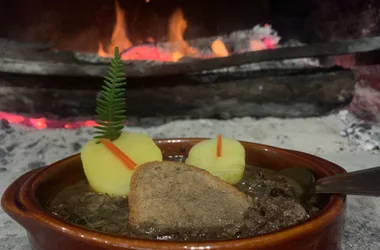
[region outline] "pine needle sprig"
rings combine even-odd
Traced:
[[[100,92],[100,94],[97,100],[97,107],[96,109],[97,117],[96,121],[99,126],[95,126],[94,138],[101,138],[108,139],[112,141],[118,139],[123,129],[126,118],[125,88],[126,82],[126,78],[124,70],[124,66],[119,53],[118,47],[116,47],[114,56],[108,69],[107,75],[104,78],[104,83]]]

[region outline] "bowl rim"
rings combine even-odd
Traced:
[[[300,235],[307,235],[312,234],[315,228],[323,228],[332,223],[335,218],[343,212],[345,205],[346,195],[331,195],[327,205],[313,217],[305,221],[277,231],[256,236],[238,239],[219,240],[209,241],[173,241],[142,239],[123,236],[119,236],[95,231],[66,222],[44,209],[39,203],[34,195],[37,187],[39,178],[44,174],[53,168],[62,167],[62,163],[80,160],[80,153],[55,162],[40,169],[30,171],[17,179],[5,190],[2,200],[2,204],[4,211],[11,215],[15,213],[15,209],[20,210],[16,204],[15,196],[19,198],[20,204],[27,210],[22,212],[18,211],[18,215],[24,216],[41,224],[58,233],[63,233],[68,235],[73,238],[92,242],[101,246],[117,245],[121,247],[136,247],[140,249],[151,248],[153,244],[156,249],[167,249],[171,247],[174,249],[188,248],[193,249],[205,249],[208,245],[217,248],[233,249],[244,246],[262,246],[290,240]],[[330,171],[336,174],[347,172],[343,168],[333,163],[313,155],[293,150],[280,148],[272,146],[239,140],[245,146],[254,145],[261,150],[278,152],[283,155],[294,156],[312,165],[326,165]],[[156,144],[173,143],[196,143],[210,138],[165,138],[154,140]],[[13,185],[24,177],[25,182],[19,183],[18,187]],[[18,188],[18,190],[9,190],[13,188]]]

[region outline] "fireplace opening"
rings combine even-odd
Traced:
[[[304,35],[304,21],[311,13],[313,9],[313,3],[299,0],[289,1],[285,9],[281,0],[238,1],[193,1],[177,0],[161,1],[153,0],[149,1],[141,0],[137,1],[119,0],[115,1],[91,0],[76,1],[72,0],[64,1],[53,1],[39,0],[31,2],[20,0],[14,1],[3,1],[0,13],[3,25],[0,30],[0,37],[28,42],[52,43],[54,48],[68,50],[86,52],[99,52],[99,44],[107,49],[108,45],[112,42],[125,49],[141,44],[156,42],[187,40],[224,35],[240,30],[249,30],[258,25],[270,24],[285,38],[290,37],[300,40],[309,40]]]
[[[174,42],[182,48],[175,49],[174,61],[182,54],[193,55],[197,52],[195,48],[186,47],[188,40],[210,37],[215,37],[214,41],[206,45],[214,48],[218,52],[202,56],[222,56],[231,51],[239,52],[274,47],[279,41],[283,42],[294,40],[304,43],[310,43],[320,41],[331,41],[375,35],[378,31],[378,3],[371,0],[359,1],[355,0],[341,1],[317,0],[310,1],[294,0],[289,1],[277,0],[235,1],[202,1],[170,0],[166,1],[148,0],[133,1],[127,0],[105,1],[101,0],[63,1],[57,1],[37,0],[32,2],[23,0],[7,1],[2,0],[2,7],[0,13],[2,25],[0,29],[0,37],[25,42],[37,42],[51,44],[55,49],[95,53],[104,56],[109,55],[113,45],[126,49],[130,49],[137,46],[145,46],[146,52],[140,48],[137,52],[150,54],[151,59],[155,59],[155,50],[148,44],[169,41]],[[246,34],[242,32],[234,35],[240,36],[240,41],[232,41],[239,44],[226,44],[236,48],[229,48],[225,51],[220,41],[215,41],[218,37],[238,31],[249,31],[256,26],[269,26],[276,31],[275,37],[270,37],[270,29],[256,29],[256,33]],[[149,55],[142,55],[138,58],[132,50],[125,58],[141,59],[149,59]],[[167,55],[162,55],[161,60],[170,60]]]
[[[35,42],[48,44],[55,49],[91,53],[95,53],[103,57],[112,56],[113,47],[118,46],[124,52],[124,60],[143,60],[176,61],[187,56],[205,58],[226,56],[235,53],[274,48],[280,46],[299,45],[303,43],[326,42],[373,36],[379,34],[379,13],[380,3],[373,0],[349,0],[345,1],[317,0],[308,1],[296,0],[216,1],[199,1],[175,0],[162,1],[154,0],[113,0],[106,1],[102,0],[60,1],[37,0],[32,2],[21,0],[9,1],[1,0],[0,20],[3,25],[0,28],[0,37],[23,42]],[[166,43],[160,47],[156,43]]]
[[[152,0],[108,0],[54,1],[40,0],[32,1],[18,0],[10,1],[0,0],[3,7],[0,11],[0,85],[0,111],[60,116],[67,117],[93,114],[95,98],[115,46],[119,47],[126,64],[129,90],[127,98],[130,102],[128,109],[133,117],[206,117],[227,118],[246,115],[259,117],[268,116],[292,117],[321,115],[343,105],[350,103],[353,97],[358,67],[378,64],[380,43],[380,3],[373,0],[313,0],[201,1],[171,0],[164,1]],[[75,95],[69,91],[73,87],[78,90]],[[54,105],[45,105],[51,101]]]

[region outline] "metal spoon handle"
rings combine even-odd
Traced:
[[[380,167],[376,167],[367,169],[334,176],[323,178],[318,180],[316,184],[316,193],[337,193],[355,195],[380,196]]]

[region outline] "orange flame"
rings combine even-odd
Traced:
[[[211,48],[214,53],[216,57],[225,57],[229,55],[229,53],[224,43],[219,38],[212,43]]]
[[[119,1],[115,0],[115,4],[116,22],[113,31],[110,43],[105,50],[104,47],[102,43],[98,41],[98,55],[102,57],[111,57],[113,56],[113,52],[116,46],[119,47],[119,51],[123,51],[129,48],[133,45],[131,41],[129,39],[126,33],[125,16],[125,11],[120,8]]]
[[[168,28],[168,41],[173,44],[174,48],[173,47],[174,52],[172,54],[173,61],[177,61],[184,56],[188,55],[189,56],[195,56],[200,53],[194,48],[193,48],[185,41],[183,36],[187,28],[187,22],[181,9],[177,9],[170,18]]]

